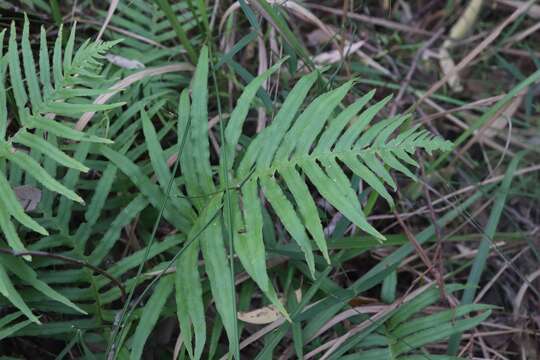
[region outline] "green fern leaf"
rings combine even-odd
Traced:
[[[11,185],[20,183],[24,173],[29,184],[40,183],[45,189],[65,196],[60,200],[58,222],[66,222],[71,211],[71,204],[67,199],[84,204],[84,200],[72,189],[79,172],[86,172],[90,169],[65,151],[57,141],[56,137],[83,142],[111,143],[110,140],[75,130],[66,118],[77,116],[86,111],[102,111],[119,107],[121,103],[106,105],[93,105],[92,98],[105,92],[106,82],[100,77],[102,57],[116,42],[86,42],[75,50],[75,27],[73,27],[62,57],[61,29],[56,40],[52,60],[52,75],[45,29],[40,30],[38,61],[35,60],[30,41],[30,28],[28,20],[25,16],[20,42],[18,43],[15,23],[11,23],[6,56],[0,53],[0,160],[2,164],[0,175],[0,199],[3,205],[0,210],[0,228],[8,246],[16,252],[25,252],[26,248],[12,222],[12,218],[31,230],[47,236],[47,230],[23,210]],[[57,293],[44,282],[40,281],[29,267],[13,266],[9,267],[6,259],[6,268],[49,298],[62,303],[80,312],[85,313],[65,297]],[[8,292],[7,298],[32,321],[39,322],[26,305],[13,287],[4,287],[2,293]],[[56,164],[68,168],[65,185],[56,179]],[[9,109],[6,100],[5,90],[11,91],[15,105]],[[0,272],[1,282],[6,286],[10,284],[7,272],[2,268]],[[53,199],[48,191],[44,191],[47,204],[52,204]],[[8,129],[8,112],[16,119]],[[3,45],[5,30],[0,33],[0,44]],[[25,260],[31,261],[30,256],[24,256]],[[12,265],[20,259],[12,259]],[[5,177],[8,172],[10,181]]]
[[[383,185],[383,181],[395,188],[395,183],[386,169],[385,165],[415,179],[414,175],[403,163],[417,165],[410,155],[419,147],[430,151],[449,148],[449,143],[430,136],[416,137],[414,130],[403,137],[390,140],[388,139],[408,117],[402,116],[385,120],[368,127],[375,116],[390,99],[384,99],[356,116],[373,94],[369,93],[357,102],[338,113],[332,121],[328,121],[329,116],[334,112],[351,87],[353,82],[348,82],[337,89],[319,96],[294,121],[294,114],[281,115],[281,110],[271,126],[261,133],[247,149],[246,156],[251,164],[255,163],[253,153],[262,154],[257,160],[257,165],[250,168],[247,162],[241,163],[237,177],[239,183],[242,175],[255,168],[252,176],[265,180],[280,175],[288,188],[286,177],[290,172],[300,170],[311,182],[325,199],[362,230],[383,240],[383,236],[366,221],[349,180],[338,161],[369,184],[392,205],[393,201]],[[295,196],[299,210],[314,202]],[[313,229],[313,219],[304,213],[304,223]],[[354,120],[348,128],[344,129],[350,120]],[[318,240],[319,250],[325,251]],[[275,209],[276,214],[284,209]],[[278,214],[282,221],[286,221]]]
[[[105,110],[117,107],[120,104],[102,105],[98,106],[77,100],[89,96],[98,95],[98,92],[89,92],[84,88],[77,88],[88,85],[87,76],[96,77],[100,69],[99,58],[115,43],[85,43],[73,55],[75,26],[72,30],[66,46],[63,62],[62,55],[61,35],[57,38],[53,58],[53,73],[55,81],[54,88],[51,83],[49,58],[44,28],[40,33],[39,68],[39,79],[29,39],[29,21],[25,18],[21,39],[22,68],[20,58],[16,27],[12,22],[9,39],[7,59],[10,77],[10,82],[22,127],[13,137],[4,140],[6,129],[5,120],[0,127],[3,136],[0,140],[3,157],[15,163],[30,174],[41,184],[52,191],[59,192],[70,199],[80,202],[84,201],[71,190],[66,188],[48,174],[36,160],[16,149],[12,149],[9,144],[18,143],[38,152],[62,165],[86,172],[88,168],[75,160],[42,137],[42,130],[72,140],[110,143],[109,140],[82,133],[57,120],[52,120],[51,112],[59,116],[72,116],[87,111]],[[20,211],[14,211],[12,215],[35,231],[39,228],[28,221],[28,217],[21,216]],[[2,118],[6,119],[7,111],[4,96],[0,102]],[[5,90],[4,67],[3,63],[0,70],[2,83],[1,85]],[[2,192],[6,194],[11,191],[4,182]],[[73,99],[79,102],[66,102],[74,95],[78,97]],[[30,129],[40,129],[35,134],[29,133]],[[11,197],[7,194],[4,198]]]
[[[390,96],[364,109],[368,102],[373,98],[374,92],[369,93],[341,111],[341,102],[353,85],[351,81],[332,91],[322,94],[313,101],[298,115],[296,115],[319,73],[315,72],[302,78],[288,96],[269,127],[255,137],[245,151],[236,168],[235,176],[245,204],[247,194],[257,193],[253,188],[258,183],[274,211],[292,237],[304,252],[310,270],[314,273],[314,265],[310,242],[314,241],[329,263],[327,248],[322,229],[322,223],[313,198],[307,186],[307,180],[318,190],[319,194],[359,228],[381,240],[385,239],[366,219],[345,170],[349,170],[358,176],[392,206],[394,201],[385,187],[385,183],[395,190],[396,185],[386,167],[396,170],[412,178],[416,177],[406,165],[418,166],[412,156],[417,149],[424,149],[429,152],[436,150],[449,150],[450,143],[423,131],[417,131],[417,127],[390,138],[408,117],[400,116],[378,122],[370,126],[374,118],[389,101]],[[254,261],[262,264],[265,258],[263,252],[258,251],[256,257],[239,256],[247,271],[256,279],[264,278],[253,266]],[[242,218],[246,229],[257,222],[258,211],[244,211]],[[260,244],[259,230],[252,233],[248,230],[246,234],[237,235],[243,244],[252,241]],[[246,109],[248,105],[244,101],[251,101],[251,97],[240,97],[236,108]],[[228,123],[227,130],[238,129],[243,122]],[[238,143],[226,143],[229,149],[236,147]],[[265,284],[258,281],[259,286],[265,291]],[[248,195],[249,202],[253,202],[253,195]],[[232,141],[238,138],[230,136],[227,140]]]

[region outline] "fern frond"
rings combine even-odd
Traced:
[[[95,105],[91,103],[90,98],[106,91],[92,89],[101,70],[100,60],[114,43],[84,43],[74,54],[75,25],[62,55],[61,30],[56,41],[52,63],[53,86],[51,79],[51,70],[45,32],[42,27],[40,35],[39,66],[36,66],[29,39],[29,21],[25,18],[20,44],[20,54],[15,23],[11,24],[7,54],[0,66],[0,80],[3,89],[11,88],[16,105],[21,127],[11,137],[5,138],[7,128],[6,121],[8,113],[4,95],[0,100],[1,137],[0,142],[0,157],[17,166],[47,188],[82,204],[82,199],[51,176],[33,156],[27,155],[23,149],[13,145],[19,144],[54,161],[63,166],[85,172],[89,169],[43,138],[46,133],[70,140],[107,143],[111,141],[75,130],[68,124],[61,121],[61,117],[72,117],[87,111],[106,110],[119,106],[120,104],[104,105]],[[1,187],[0,196],[9,214],[27,227],[46,236],[47,231],[27,215],[21,207],[4,175],[0,173]],[[5,70],[7,64],[10,81],[6,87]],[[16,239],[10,235],[10,244],[16,244]],[[19,243],[17,250],[22,250]],[[12,232],[4,231],[6,235]]]
[[[415,180],[415,176],[406,165],[419,166],[412,156],[418,148],[429,151],[450,149],[450,143],[414,127],[390,140],[391,135],[404,123],[408,116],[399,116],[381,121],[368,128],[375,116],[390,99],[384,99],[360,112],[375,93],[371,92],[343,110],[337,110],[354,82],[348,82],[337,89],[319,96],[296,118],[295,113],[317,75],[313,73],[311,81],[296,86],[278,114],[271,125],[260,134],[247,149],[236,174],[238,182],[252,171],[252,181],[260,181],[273,188],[279,186],[290,191],[298,209],[297,218],[306,224],[306,228],[316,241],[320,250],[326,253],[325,245],[320,242],[321,235],[319,224],[313,224],[313,215],[308,215],[307,208],[313,208],[313,200],[305,188],[305,181],[298,181],[297,177],[305,175],[327,201],[362,230],[382,240],[383,236],[367,222],[344,168],[348,168],[368,184],[392,205],[393,199],[385,188],[384,182],[395,189],[396,185],[386,168],[394,169]],[[267,195],[271,204],[276,192],[272,190]],[[288,101],[296,100],[294,108],[290,109]],[[281,206],[293,205],[280,201]],[[329,121],[332,114],[337,111],[335,117]],[[293,231],[285,225],[288,231]],[[285,220],[278,214],[279,219]]]
[[[106,92],[104,79],[100,78],[102,56],[116,43],[86,42],[75,51],[75,25],[72,30],[66,46],[62,46],[61,29],[55,43],[52,60],[52,69],[44,28],[40,31],[39,60],[35,61],[30,42],[29,23],[25,16],[21,38],[18,44],[15,23],[11,24],[8,43],[8,53],[4,56],[0,53],[0,165],[0,228],[8,246],[17,252],[25,252],[26,248],[11,220],[15,219],[25,227],[42,235],[48,235],[47,230],[24,211],[12,187],[21,180],[23,173],[52,192],[58,193],[71,200],[84,203],[83,199],[70,188],[56,179],[50,172],[52,163],[81,172],[87,172],[89,168],[57,146],[56,137],[76,141],[102,143],[113,143],[107,139],[77,131],[63,119],[77,116],[86,111],[101,111],[119,107],[120,103],[108,105],[94,105],[91,98]],[[33,270],[20,260],[2,255],[4,267],[0,270],[5,286],[11,284],[6,270],[16,275],[49,298],[63,303],[81,313],[85,312],[37,278]],[[13,288],[7,298],[33,322],[39,322]],[[5,90],[11,90],[15,104],[14,111],[8,111]],[[18,128],[13,124],[9,130],[7,120],[10,113],[19,120]],[[5,30],[0,33],[0,45],[3,45]],[[60,211],[67,205],[61,201]],[[25,260],[31,260],[30,256],[25,256]],[[9,83],[5,77],[9,73]]]
[[[387,190],[385,184],[396,190],[396,185],[388,169],[396,170],[411,178],[416,179],[409,166],[419,166],[413,158],[416,150],[423,149],[430,153],[436,150],[450,150],[450,143],[415,127],[391,137],[409,116],[398,116],[372,124],[374,118],[389,101],[388,97],[370,106],[366,106],[375,94],[373,90],[342,110],[342,101],[354,85],[354,81],[350,81],[335,89],[319,96],[300,111],[308,93],[319,75],[315,72],[303,77],[291,91],[270,125],[253,139],[234,169],[235,185],[240,187],[240,202],[244,206],[237,209],[241,232],[236,234],[235,244],[238,255],[243,265],[267,296],[271,296],[267,281],[264,246],[260,217],[261,209],[257,194],[261,190],[285,228],[304,253],[310,272],[315,273],[312,241],[322,253],[326,260],[330,262],[321,219],[315,201],[309,188],[309,183],[315,187],[320,195],[360,229],[382,241],[384,237],[367,220],[346,170],[354,173],[393,206],[393,198]],[[270,69],[247,86],[233,114],[242,109],[240,116],[229,121],[226,129],[227,139],[226,149],[235,149],[238,145],[238,129],[242,128],[247,115],[247,109],[255,94],[251,84],[256,84],[256,90],[263,79],[271,74]]]
[[[426,358],[423,347],[430,344],[434,344],[448,338],[453,334],[473,328],[486,319],[491,313],[492,306],[480,304],[471,304],[459,306],[453,309],[445,310],[422,316],[422,312],[429,306],[435,303],[440,297],[440,290],[433,286],[420,293],[409,301],[398,307],[384,324],[381,323],[378,334],[373,333],[368,335],[357,344],[354,358],[390,358],[398,360],[408,360]],[[462,285],[450,284],[446,286],[446,292],[451,293],[464,289]],[[429,355],[429,358],[458,360],[463,358],[444,355]],[[347,352],[348,346],[339,349],[335,356]],[[475,317],[470,314],[479,312]],[[349,358],[347,355],[341,358]]]

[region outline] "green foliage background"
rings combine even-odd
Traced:
[[[194,359],[239,356],[246,328],[236,317],[253,302],[274,307],[284,319],[264,339],[256,358],[270,358],[278,345],[288,341],[285,336],[292,333],[292,348],[299,358],[316,348],[318,331],[357,296],[381,284],[387,308],[375,321],[364,314],[354,314],[355,333],[337,327],[337,344],[325,359],[454,359],[453,355],[429,355],[424,347],[475,327],[489,316],[493,307],[465,302],[455,308],[425,315],[421,312],[440,298],[436,286],[420,286],[412,295],[396,299],[396,267],[415,250],[403,233],[388,239],[366,219],[380,196],[391,210],[395,207],[396,174],[418,181],[417,152],[448,154],[455,145],[414,124],[410,113],[385,118],[380,116],[392,97],[378,98],[375,90],[359,94],[356,78],[336,84],[326,70],[310,70],[298,76],[291,72],[301,59],[310,68],[310,60],[280,11],[263,0],[252,5],[275,23],[291,53],[255,78],[233,59],[234,53],[218,54],[209,29],[210,13],[202,0],[171,5],[165,0],[152,4],[137,0],[128,5],[120,3],[110,25],[128,29],[143,38],[106,33],[110,41],[83,40],[73,27],[34,31],[28,18],[14,23],[0,34],[0,105],[0,248],[0,340],[24,336],[53,338],[62,342],[59,359],[75,347],[82,357],[141,358],[145,350],[165,355],[151,338],[168,318],[182,335],[180,354]],[[345,289],[328,275],[348,260],[368,250],[387,245],[400,246]],[[493,187],[482,188],[415,236],[419,244],[433,240],[437,228],[452,222]],[[224,115],[221,102],[226,99],[223,79],[229,70],[243,89],[229,114]],[[38,208],[30,213],[21,205],[16,191],[22,184],[41,190]],[[146,64],[146,69],[127,70],[106,62],[105,55],[111,53]],[[256,135],[250,128],[252,110],[263,108],[271,118],[270,125]],[[272,77],[290,80],[291,85],[272,99],[262,85]],[[329,215],[320,203],[325,202],[342,215],[334,235],[324,234]],[[513,172],[520,158],[513,159],[496,201],[504,205]],[[187,54],[183,73],[166,68],[179,52]],[[294,265],[269,269],[268,262],[283,255]],[[208,119],[218,116],[219,138],[213,140]],[[246,18],[258,27],[252,8],[240,1]],[[45,9],[55,15],[56,7],[36,0],[33,9]],[[359,238],[342,238],[349,225],[358,228]],[[117,82],[134,74],[138,77],[118,92]],[[536,72],[515,88],[514,93],[538,79]],[[495,231],[501,211],[492,213],[490,231]],[[445,284],[450,294],[467,288],[458,284]],[[245,270],[250,279],[235,287],[238,275]],[[154,43],[175,43],[170,47],[156,48]],[[293,289],[302,288],[302,298],[295,298]],[[192,38],[185,37],[189,31],[199,34]]]

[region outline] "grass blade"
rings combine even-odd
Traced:
[[[477,251],[467,282],[467,286],[464,292],[461,300],[461,304],[470,304],[472,303],[488,257],[492,243],[492,239],[496,232],[511,184],[518,165],[525,153],[521,152],[514,157],[509,165],[499,189],[495,195],[495,200],[484,234]],[[448,351],[449,355],[455,355],[457,352],[462,333],[458,333],[449,340]]]

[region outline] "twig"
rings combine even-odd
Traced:
[[[108,25],[107,29],[132,38],[140,41],[157,47],[163,49],[167,49],[167,47],[151,39],[145,37],[141,35],[137,34],[116,26]],[[79,23],[84,23],[96,25],[102,24],[98,21],[78,17],[73,19]],[[184,50],[180,50],[180,52],[185,52]]]
[[[443,196],[438,199],[433,201],[433,205],[436,205],[442,202],[445,202],[449,199],[457,196],[477,189],[482,186],[499,182],[503,179],[504,175],[494,176],[478,183],[470,185]],[[402,218],[409,218],[413,216],[420,215],[428,212],[429,210],[427,206],[423,206],[412,212],[401,213]],[[540,171],[540,164],[536,164],[516,171],[515,176],[520,176],[531,172]],[[368,217],[369,221],[395,219],[395,214],[384,214],[382,215],[373,215]],[[435,209],[436,213],[446,210],[453,206],[445,206]]]
[[[444,280],[438,270],[433,264],[421,246],[415,238],[414,234],[410,230],[401,218],[399,214],[395,210],[394,212],[396,219],[399,223],[404,231],[406,236],[416,250],[423,263],[427,266],[429,271],[432,273],[438,284],[441,294],[441,299],[449,299],[445,290]]]
[[[367,23],[392,29],[411,33],[416,34],[431,36],[432,32],[417,28],[405,25],[395,22],[380,18],[373,17],[365,15],[348,12],[346,13],[341,9],[336,9],[321,5],[315,4],[307,4],[306,6],[310,8],[319,10],[337,15],[341,15],[344,16]]]
[[[134,73],[119,81],[109,88],[109,92],[106,93],[99,96],[94,100],[94,104],[104,104],[118,92],[124,90],[132,84],[147,77],[163,75],[172,72],[193,71],[194,67],[188,63],[178,63],[176,64],[171,64],[152,68],[148,68],[138,72]],[[85,112],[79,119],[75,125],[75,129],[79,131],[83,131],[94,115],[95,111]]]
[[[435,253],[433,258],[433,262],[439,266],[437,271],[440,279],[442,279],[444,271],[442,253],[442,231],[436,220],[435,212],[433,206],[432,200],[427,183],[427,178],[426,181],[423,181],[423,190],[427,201],[429,212],[430,217],[435,229],[435,232],[437,241]],[[420,168],[423,176],[425,179],[425,169],[422,162],[420,162]],[[444,287],[441,286],[441,296],[444,296],[444,291]],[[456,305],[449,301],[449,303],[451,306]],[[451,298],[445,296],[448,300]]]
[[[111,0],[110,3],[105,21],[103,23],[102,27],[101,27],[96,39],[98,41],[100,40],[112,17],[119,3],[119,0]]]

